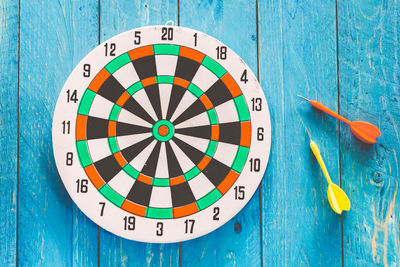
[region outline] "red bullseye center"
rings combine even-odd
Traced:
[[[161,136],[165,136],[167,135],[169,131],[167,126],[163,125],[162,125],[158,128],[158,132]]]

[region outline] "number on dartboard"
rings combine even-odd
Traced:
[[[72,91],[72,92],[71,94],[71,90],[67,90],[67,103],[72,102],[77,103],[78,100],[77,95],[77,91],[76,89]]]
[[[245,197],[245,186],[235,186],[234,191],[235,189],[235,200],[243,200]]]
[[[66,165],[68,166],[72,166],[73,162],[73,153],[71,152],[67,152],[66,155]]]
[[[114,43],[109,43],[111,44],[106,43],[104,44],[105,50],[105,56],[115,56],[116,44]]]
[[[134,36],[135,37],[134,42],[135,45],[139,45],[141,42],[141,31],[135,31]]]
[[[135,220],[136,220],[134,216],[126,216],[123,218],[124,222],[124,230],[131,230],[129,231],[135,230]]]
[[[261,160],[258,158],[251,158],[250,161],[250,171],[255,172],[259,172],[261,167]]]
[[[158,236],[162,236],[163,234],[163,224],[162,222],[158,222],[156,226],[157,227],[156,234]]]
[[[258,127],[257,130],[257,140],[259,141],[263,141],[264,139],[264,128],[262,127]]]
[[[91,67],[90,64],[84,64],[83,67],[83,77],[90,77],[90,71]]]
[[[248,81],[247,76],[247,69],[245,69],[242,74],[240,80],[241,81],[245,83],[245,85]]]
[[[196,33],[193,35],[194,39],[194,46],[197,46],[197,33]]]
[[[252,98],[252,110],[255,111],[261,111],[262,107],[262,99],[260,98]]]
[[[161,40],[173,40],[173,28],[163,27],[162,30]]]
[[[225,60],[227,57],[227,47],[225,46],[219,46],[216,48],[217,54],[217,59]]]
[[[105,203],[106,204],[105,202],[99,202],[100,207],[101,205],[100,216],[103,216],[104,214]]]
[[[70,134],[70,121],[64,121],[62,122],[63,134]]]
[[[195,220],[191,219],[186,219],[184,223],[185,223],[185,231],[186,235],[188,233],[192,234],[194,229]]]
[[[219,219],[220,208],[218,207],[214,207],[213,211],[214,215],[213,216],[213,220],[218,221]]]
[[[77,188],[77,193],[87,193],[88,191],[88,180],[86,179],[77,179],[76,182],[77,187],[76,190]]]

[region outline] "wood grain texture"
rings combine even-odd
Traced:
[[[57,173],[54,161],[51,140],[52,117],[56,101],[63,84],[79,59],[97,45],[97,2],[90,3],[86,1],[73,2],[67,1],[21,1],[21,5],[20,74],[20,130],[19,134],[20,150],[19,157],[20,165],[19,194],[18,257],[19,265],[26,266],[65,266],[78,265],[97,261],[97,253],[92,253],[92,249],[97,245],[97,233],[86,219],[75,212],[73,217],[71,200],[66,191]]]
[[[259,195],[258,190],[245,208],[235,217],[219,229],[203,237],[190,241],[182,243],[181,250],[182,266],[261,266],[260,221],[260,216]],[[242,57],[252,70],[257,74],[257,42],[256,19],[256,1],[241,0],[239,1],[198,1],[180,0],[180,22],[181,26],[193,28],[204,32],[218,39],[235,51],[238,55]]]
[[[109,1],[101,0],[100,3],[101,10],[100,41],[103,42],[117,34],[135,28],[150,25],[164,24],[169,20],[177,21],[178,8],[176,0],[160,1],[130,1],[126,0],[122,1]],[[100,266],[175,266],[179,265],[179,244],[167,244],[163,245],[157,244],[148,244],[127,240],[116,236],[104,230],[100,230]]]
[[[18,1],[0,1],[0,68],[1,72],[0,77],[0,145],[1,149],[0,154],[0,194],[1,198],[0,205],[0,263],[7,266],[15,266],[16,262],[17,220],[17,179],[18,127]]]
[[[339,183],[338,122],[311,108],[309,104],[298,98],[297,94],[318,100],[336,111],[338,103],[337,95],[335,1],[318,2],[312,1],[260,1],[259,18],[260,80],[268,101],[272,120],[272,151],[267,171],[261,187],[262,197],[262,218],[263,262],[266,266],[281,266],[286,264],[302,266],[314,265],[319,266],[341,266],[341,218],[330,209],[327,197],[327,183],[309,147],[309,139],[305,131],[305,126],[309,129],[314,140],[318,145],[334,182]]]
[[[340,112],[353,120],[367,121],[379,126],[383,136],[378,138],[378,143],[372,146],[363,144],[354,138],[347,126],[341,124],[341,163],[342,183],[352,202],[352,210],[344,216],[344,265],[349,266],[398,266],[400,262],[400,200],[399,191],[400,125],[399,56],[400,4],[396,1],[370,1],[366,2],[352,1],[338,1],[339,47]]]

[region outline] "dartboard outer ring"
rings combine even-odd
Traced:
[[[53,146],[56,165],[61,178],[70,196],[77,205],[90,219],[103,228],[119,236],[136,241],[156,243],[170,243],[188,240],[202,236],[220,227],[227,222],[243,208],[254,194],[264,175],[269,157],[271,141],[271,126],[267,102],[257,79],[251,70],[238,55],[218,40],[204,33],[188,28],[172,26],[149,26],[130,30],[115,36],[96,47],[77,65],[68,78],[59,96],[54,113],[52,130]],[[145,176],[147,181],[132,175],[132,184],[145,182],[150,190],[150,199],[143,208],[143,213],[122,208],[129,204],[139,208],[139,204],[127,200],[131,192],[123,194],[114,188],[103,173],[95,177],[87,171],[90,167],[99,173],[99,160],[95,162],[97,148],[85,154],[96,140],[89,140],[89,135],[97,135],[88,130],[94,123],[90,113],[94,103],[84,114],[85,93],[97,83],[102,72],[112,77],[114,69],[112,65],[130,57],[130,65],[134,61],[137,53],[128,51],[143,51],[151,47],[156,61],[156,77],[151,79],[156,84],[166,79],[163,74],[156,55],[156,50],[161,51],[166,47],[169,52],[160,54],[180,57],[183,51],[196,51],[203,56],[199,61],[200,66],[194,76],[198,75],[199,69],[205,67],[215,75],[218,82],[224,81],[232,95],[232,102],[236,108],[238,120],[234,125],[240,125],[241,141],[236,144],[237,150],[229,171],[234,177],[229,181],[225,178],[219,185],[206,175],[212,176],[211,165],[219,166],[216,161],[224,161],[226,158],[217,158],[217,154],[225,153],[226,157],[230,156],[225,147],[233,147],[222,143],[231,137],[225,133],[229,123],[223,122],[224,118],[232,114],[228,109],[217,106],[211,108],[213,98],[207,94],[207,88],[199,86],[203,92],[196,89],[196,85],[189,91],[194,95],[207,95],[201,99],[210,121],[210,127],[217,125],[217,140],[217,148],[207,159],[202,169],[198,163],[199,172],[190,176],[189,171],[183,174],[185,186],[189,185],[195,200],[191,205],[196,211],[182,213],[178,212],[180,207],[176,206],[161,208],[153,203],[161,203],[170,196],[157,197],[161,189],[156,184],[168,184],[161,190],[167,190],[172,195],[173,188],[172,178],[165,180]],[[159,121],[155,129],[151,129],[155,138],[154,147],[158,147],[157,142],[174,144],[174,154],[179,150],[173,140],[178,132],[170,122]],[[207,183],[216,186],[202,197],[199,192],[205,188],[205,183],[200,183],[200,176],[208,178]],[[118,151],[114,151],[110,140],[121,140],[108,131],[109,148],[116,158]],[[120,96],[114,103],[114,108],[122,109],[117,101],[126,101],[127,97]],[[108,125],[119,123],[111,120],[114,110],[110,110]],[[247,124],[249,137],[244,140],[243,129]],[[145,91],[149,78],[146,82],[139,77]],[[196,187],[189,179],[196,180],[201,186]],[[140,74],[145,68],[141,65],[136,71]],[[177,81],[180,85],[187,88],[190,81],[182,84]],[[177,77],[170,78],[170,84],[174,84]],[[105,169],[106,174],[112,168],[107,165]],[[239,170],[234,169],[235,164],[239,162]],[[122,183],[118,188],[129,187]],[[239,87],[239,94],[232,93]],[[239,155],[244,155],[242,160],[238,160]],[[145,160],[138,156],[138,162]],[[82,124],[87,131],[82,132]],[[85,163],[86,156],[90,162]],[[182,63],[176,63],[175,68]],[[102,108],[97,109],[101,114]],[[235,87],[228,87],[228,83]],[[215,116],[212,120],[212,111]],[[218,180],[218,175],[213,177]]]

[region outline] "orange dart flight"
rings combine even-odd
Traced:
[[[350,121],[342,116],[326,107],[319,102],[314,100],[310,100],[298,94],[298,96],[306,100],[314,107],[340,120],[344,122],[349,125],[352,132],[358,139],[365,143],[372,144],[376,144],[376,138],[380,136],[381,134],[380,130],[375,126],[367,122],[359,121]]]

